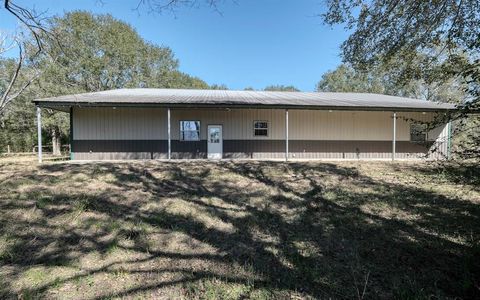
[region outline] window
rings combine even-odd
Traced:
[[[268,121],[254,121],[254,136],[268,136]]]
[[[411,124],[410,127],[410,141],[413,142],[425,142],[426,140],[427,135],[426,132],[426,124]]]
[[[209,132],[209,142],[212,143],[220,143],[220,128],[218,127],[210,127],[210,125],[208,130]]]
[[[180,121],[180,140],[183,141],[199,141],[200,139],[200,121]]]

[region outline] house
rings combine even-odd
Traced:
[[[449,112],[455,109],[454,105],[385,95],[357,93],[283,92],[172,89],[123,89],[63,96],[33,100],[37,107],[38,124],[41,125],[41,107],[69,112],[71,125],[71,159],[76,160],[170,159],[192,158],[227,159],[413,159],[423,158],[440,159],[449,157],[451,125],[448,121]],[[41,142],[41,131],[39,126],[39,145]]]

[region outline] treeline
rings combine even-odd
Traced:
[[[35,108],[31,101],[38,98],[122,88],[182,88],[211,89],[225,88],[221,85],[209,86],[205,81],[179,71],[179,62],[170,48],[153,44],[144,40],[131,26],[108,15],[96,15],[82,11],[68,13],[60,17],[55,17],[48,21],[48,31],[40,34],[42,50],[37,56],[38,46],[34,38],[27,42],[28,59],[24,64],[18,80],[18,85],[31,74],[37,72],[41,75],[17,98],[9,104],[0,117],[0,152],[6,152],[9,145],[11,152],[30,152],[37,143],[36,138]],[[68,114],[45,109],[43,109],[43,131],[44,145],[51,145],[57,153],[61,144],[68,143],[69,125]],[[0,91],[4,91],[10,80],[16,66],[15,60],[2,58],[0,62]]]
[[[83,11],[74,11],[59,17],[54,17],[48,21],[48,32],[41,32],[39,41],[32,37],[27,43],[28,59],[24,64],[18,83],[20,84],[35,73],[40,74],[31,85],[3,111],[0,117],[0,152],[31,152],[37,144],[37,133],[35,109],[32,99],[78,93],[124,88],[181,88],[204,89],[228,89],[227,85],[219,84],[208,85],[205,81],[179,71],[179,62],[170,48],[153,44],[144,40],[132,26],[109,15],[97,15]],[[61,145],[68,145],[69,133],[69,123],[68,114],[43,108],[42,115],[42,131],[43,144],[56,154],[68,149]],[[15,60],[0,58],[0,91],[5,90],[17,65]],[[299,91],[294,86],[270,85],[265,88],[266,91]],[[42,48],[41,54],[37,54],[39,42]]]
[[[32,37],[26,44],[25,50],[28,54],[17,82],[21,84],[36,74],[40,74],[20,96],[10,103],[4,111],[0,111],[0,153],[7,151],[7,145],[12,152],[30,152],[37,143],[35,108],[31,101],[38,98],[122,88],[182,88],[205,89],[229,89],[224,85],[208,85],[205,81],[179,71],[179,62],[170,48],[156,45],[146,41],[128,24],[116,19],[109,15],[96,15],[83,11],[76,11],[48,20],[48,30],[39,34],[39,40]],[[359,70],[348,64],[341,65],[336,69],[323,74],[316,86],[316,91],[333,92],[354,92],[377,93],[454,103],[464,103],[468,97],[465,81],[453,72],[450,65],[439,59],[432,60],[426,53],[413,50],[385,61],[382,60],[366,69]],[[43,144],[52,147],[54,152],[58,154],[62,144],[68,144],[69,126],[68,114],[45,109],[43,109]],[[468,153],[467,157],[479,156],[480,132],[480,118],[476,115],[468,115],[456,123],[456,144],[463,154]],[[0,92],[5,90],[17,65],[15,60],[0,58]],[[265,91],[299,91],[296,87],[289,85],[271,85],[264,88]],[[39,42],[43,50],[37,54]],[[460,58],[466,54],[458,50]],[[245,90],[255,90],[248,86]],[[435,48],[428,51],[435,53]],[[404,64],[407,59],[410,63]]]
[[[316,90],[320,92],[342,92],[375,93],[414,98],[430,101],[451,103],[461,105],[469,101],[466,84],[464,79],[444,70],[443,62],[437,62],[436,67],[433,61],[428,60],[429,67],[423,66],[428,59],[424,54],[412,52],[409,59],[417,62],[409,70],[396,69],[392,66],[399,66],[402,61],[392,61],[388,64],[380,64],[364,72],[345,64],[341,65],[334,70],[325,73],[317,85]],[[452,136],[452,153],[454,158],[465,159],[478,159],[480,152],[480,114],[465,114],[460,111],[461,117],[454,116]],[[411,73],[418,75],[413,77]]]

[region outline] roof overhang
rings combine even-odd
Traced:
[[[219,90],[158,89],[146,89],[123,89],[61,96],[34,100],[33,102],[38,106],[64,111],[69,111],[71,107],[156,107],[178,109],[238,109],[242,108],[259,109],[287,109],[320,110],[374,111],[419,112],[446,112],[458,110],[453,104],[429,102],[417,99],[376,94],[354,93],[294,92],[237,91]]]
[[[69,112],[71,107],[85,108],[88,107],[116,107],[145,108],[198,109],[281,109],[304,110],[328,110],[351,111],[379,111],[412,112],[449,112],[458,110],[454,108],[450,109],[424,108],[394,107],[370,106],[326,106],[304,105],[274,105],[270,104],[266,105],[252,104],[231,104],[233,103],[203,104],[198,103],[196,104],[174,103],[165,104],[157,103],[124,103],[91,103],[59,102],[47,101],[49,102],[38,101],[34,101],[35,105],[41,107],[60,111]]]

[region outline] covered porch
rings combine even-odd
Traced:
[[[427,133],[423,143],[412,142],[409,118],[428,123],[433,117],[432,113],[383,111],[364,111],[305,109],[233,108],[183,108],[103,106],[99,107],[76,107],[67,108],[70,115],[70,137],[71,159],[76,160],[170,159],[272,159],[278,160],[309,159],[375,159],[388,160],[422,158],[429,154],[431,158],[448,158],[450,123]],[[39,143],[41,143],[41,106],[37,110],[39,129]],[[42,154],[39,150],[39,161],[42,161]],[[429,153],[435,147],[436,153]]]

